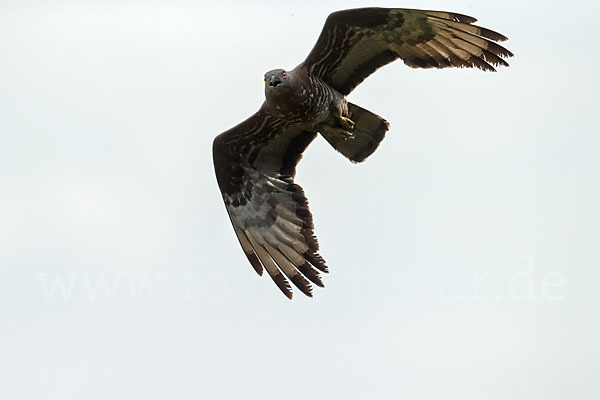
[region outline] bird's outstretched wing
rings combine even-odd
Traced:
[[[258,274],[262,275],[263,267],[288,299],[292,297],[292,290],[286,277],[307,296],[312,296],[311,282],[319,286],[323,285],[318,271],[328,272],[323,258],[318,254],[318,244],[314,234],[312,217],[302,188],[293,181],[296,166],[304,150],[316,136],[316,132],[308,132],[294,126],[290,126],[261,109],[247,120],[216,137],[213,143],[213,159],[218,183],[232,224],[244,252]]]
[[[505,36],[491,30],[473,25],[475,18],[457,13],[421,10],[374,8],[364,8],[339,11],[329,15],[317,42],[304,63],[312,75],[320,78],[345,95],[349,93],[367,77],[380,67],[400,58],[409,66],[415,68],[477,67],[483,70],[496,71],[492,65],[509,65],[502,57],[511,57],[513,53],[494,42],[507,40]]]

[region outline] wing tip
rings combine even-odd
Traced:
[[[299,273],[297,275],[293,276],[290,278],[296,287],[304,294],[308,297],[313,297],[312,289],[312,285]]]
[[[317,286],[320,287],[325,287],[325,286],[318,271],[314,269],[313,268],[308,262],[305,262],[297,267],[298,269],[303,275]]]
[[[307,261],[309,261],[313,266],[319,270],[324,273],[329,273],[329,270],[322,256],[320,256],[316,251],[314,252],[305,252],[303,255]]]
[[[281,272],[278,271],[278,273],[270,276],[281,291],[288,299],[292,300],[293,296],[293,292],[291,287],[288,281]]]
[[[263,269],[262,265],[257,256],[253,253],[245,253],[250,263],[259,276],[263,276]]]

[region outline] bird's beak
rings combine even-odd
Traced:
[[[278,85],[282,83],[282,82],[279,78],[274,75],[272,75],[269,81],[269,86],[273,87],[277,87]]]

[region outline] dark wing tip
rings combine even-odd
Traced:
[[[300,272],[307,278],[312,282],[319,287],[324,287],[324,283],[322,281],[318,271],[312,268],[310,264],[306,262],[306,263],[302,264],[297,267]]]
[[[485,61],[486,61],[494,65],[501,65],[506,67],[510,66],[509,65],[506,61],[488,50],[482,49],[482,51]]]
[[[320,255],[315,252],[315,253],[306,252],[303,256],[307,260],[316,268],[321,271],[325,273],[329,273],[328,268],[325,263],[325,261]]]
[[[456,13],[451,13],[452,16],[454,21],[458,22],[471,24],[472,23],[477,22],[477,18],[472,17],[467,15]]]
[[[508,40],[508,37],[505,36],[497,32],[487,28],[477,26],[480,30],[480,36],[496,41],[500,41],[500,42]]]
[[[263,268],[261,263],[258,258],[254,253],[245,253],[250,263],[259,276],[262,276],[263,272]]]
[[[487,50],[488,50],[495,54],[499,56],[506,57],[513,57],[514,55],[513,53],[504,47],[496,43],[492,42],[488,42],[488,46]]]
[[[448,19],[452,21],[457,22],[469,24],[476,22],[477,20],[476,18],[463,14],[451,12],[440,11],[426,10],[422,10],[426,15],[441,18]],[[418,9],[414,11],[419,11]]]
[[[307,296],[309,297],[313,297],[311,284],[302,276],[302,275],[299,274],[292,276],[291,279],[295,286],[303,293]]]
[[[271,275],[272,278],[275,283],[285,296],[291,300],[293,296],[293,293],[290,285],[287,279],[278,270],[278,274]]]

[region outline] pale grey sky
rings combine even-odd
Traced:
[[[393,1],[262,2],[130,1],[25,1],[0,3],[0,373],[0,399],[207,399],[336,399],[590,399],[599,397],[598,368],[600,325],[598,319],[600,164],[599,158],[596,17],[600,11],[597,2],[471,1]],[[290,303],[267,277],[258,278],[244,257],[226,215],[212,170],[211,149],[213,137],[251,115],[263,101],[262,74],[273,67],[291,68],[301,62],[314,43],[329,12],[366,5],[395,6],[449,10],[476,16],[480,24],[509,36],[506,46],[517,55],[497,75],[476,70],[411,70],[399,61],[378,71],[349,96],[351,101],[384,116],[392,126],[380,149],[363,165],[352,165],[320,138],[309,148],[296,176],[309,198],[322,251],[331,271],[312,300],[297,294]]]

